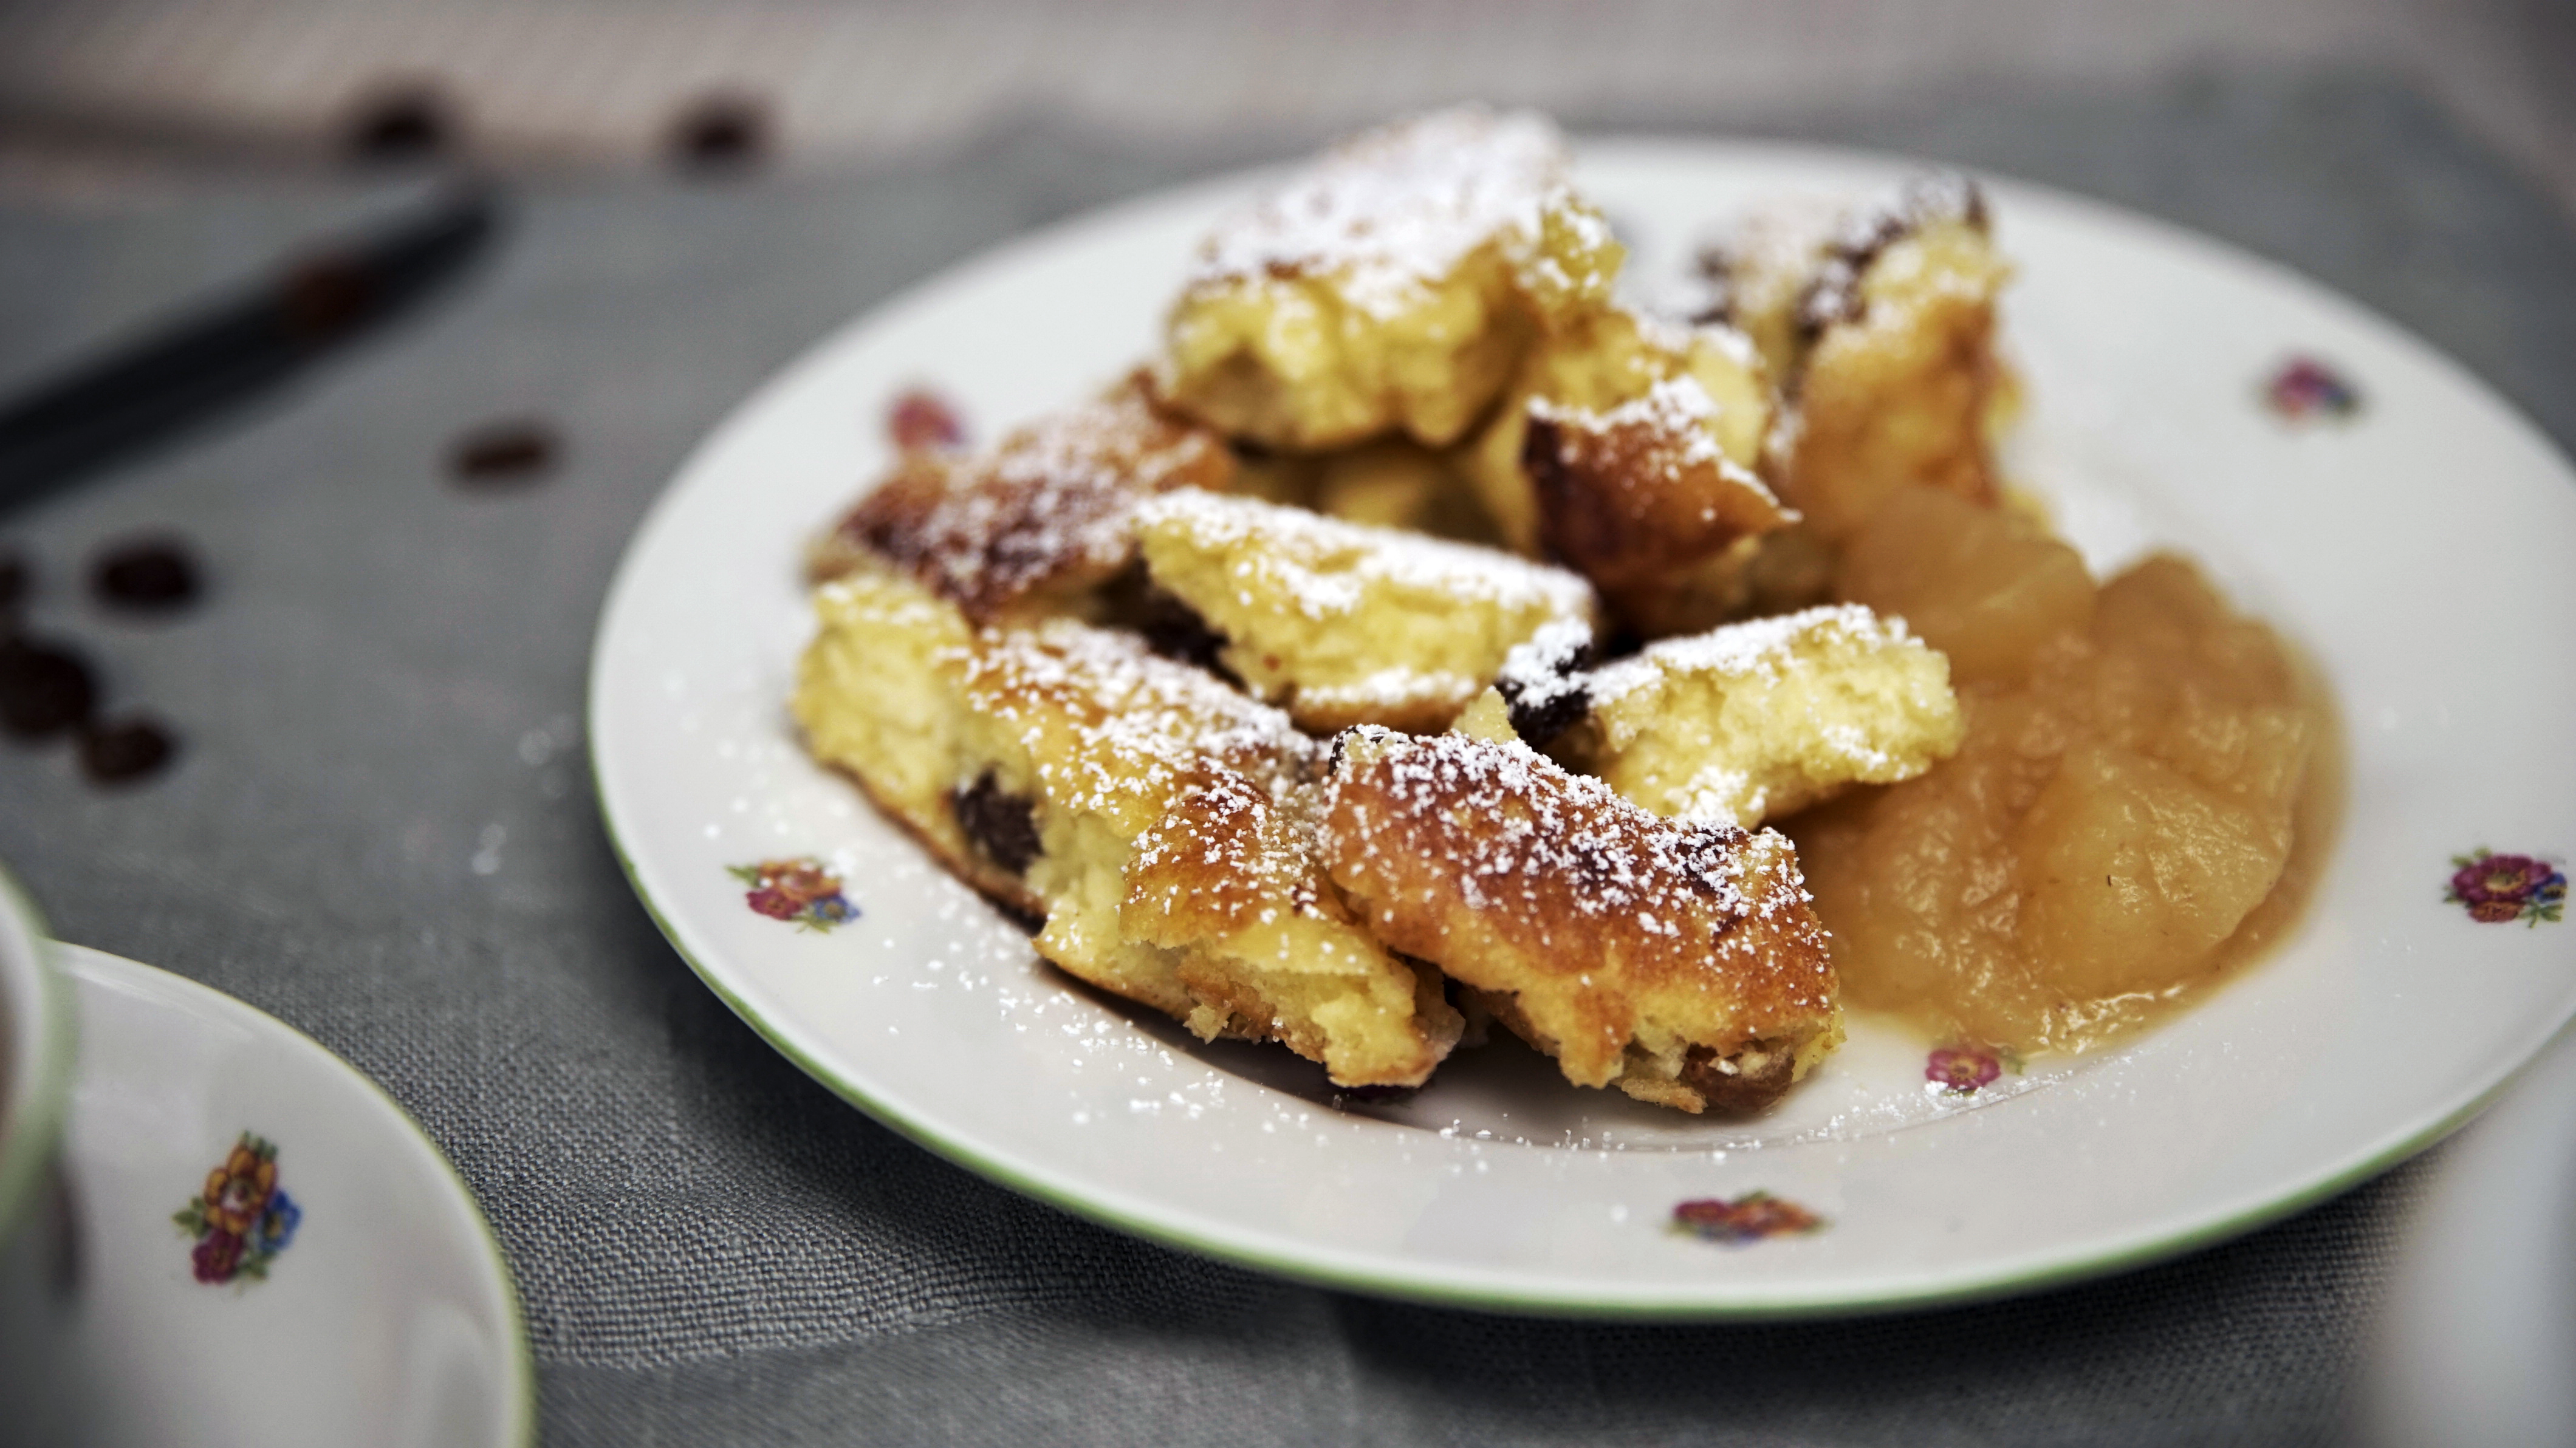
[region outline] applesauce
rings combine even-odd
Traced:
[[[2158,554],[2097,585],[2073,550],[2021,515],[1917,486],[1892,499],[1847,546],[1835,591],[1907,622],[1950,659],[1968,730],[1959,754],[1917,779],[1847,797],[1789,822],[1850,1005],[1893,1011],[1940,1035],[2021,1050],[2077,1050],[2156,1016],[2260,950],[2294,921],[2332,832],[2339,744],[2328,701],[2267,626],[2233,613],[2191,563]]]

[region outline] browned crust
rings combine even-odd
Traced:
[[[1724,1059],[1770,1039],[1809,1041],[1833,1027],[1836,987],[1822,929],[1810,910],[1787,843],[1766,833],[1761,851],[1742,829],[1664,821],[1524,748],[1456,735],[1410,739],[1377,730],[1356,730],[1338,741],[1320,838],[1328,871],[1381,940],[1484,992],[1510,995],[1513,1028],[1558,1058],[1570,1080],[1599,1086],[1620,1077],[1628,1047],[1649,1020]]]
[[[1752,474],[1726,462],[1693,423],[1688,437],[1648,419],[1613,420],[1576,414],[1553,416],[1532,410],[1521,458],[1539,501],[1541,546],[1606,590],[1653,580],[1720,554],[1741,539],[1777,530],[1795,517]]]
[[[897,567],[977,621],[989,622],[1026,596],[1092,586],[1116,574],[1133,556],[1127,518],[1143,498],[1178,487],[1227,488],[1236,462],[1220,436],[1163,410],[1139,373],[1100,399],[1052,415],[1011,433],[991,449],[964,456],[927,450],[910,452],[808,555],[809,574],[818,582],[847,570],[860,556],[873,555]]]

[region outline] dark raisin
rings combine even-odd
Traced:
[[[555,433],[541,421],[525,418],[500,420],[479,425],[460,436],[451,447],[449,461],[451,476],[462,486],[479,490],[518,485],[534,480],[555,465],[561,448]]]
[[[176,742],[164,728],[146,719],[130,719],[113,724],[92,725],[81,732],[80,753],[83,771],[92,782],[106,784],[133,782],[160,771],[176,752]]]
[[[1378,1105],[1405,1100],[1414,1095],[1420,1088],[1397,1085],[1380,1085],[1346,1086],[1334,1085],[1332,1102],[1337,1108],[1346,1105]]]
[[[1155,654],[1201,667],[1240,686],[1240,681],[1220,660],[1228,640],[1186,602],[1162,589],[1149,587],[1140,602],[1137,629]]]
[[[716,95],[700,99],[680,114],[671,131],[671,150],[674,161],[685,169],[703,174],[745,170],[762,159],[771,141],[771,126],[767,108],[754,98],[736,95]]]
[[[420,83],[391,86],[364,99],[352,115],[346,137],[347,150],[354,158],[367,163],[402,163],[436,158],[451,149],[457,128],[447,101],[436,89]]]
[[[951,810],[969,841],[987,859],[1015,876],[1023,874],[1042,852],[1033,803],[1027,797],[1008,793],[1001,787],[994,772],[987,769],[971,786],[950,790]]]
[[[66,650],[22,638],[0,641],[0,727],[14,737],[31,740],[51,737],[88,720],[96,704],[97,692],[93,673],[82,658]]]
[[[1508,707],[1510,724],[1523,741],[1534,748],[1543,748],[1590,714],[1591,700],[1587,686],[1580,679],[1568,679],[1552,690],[1536,691],[1514,682],[1497,682]]]
[[[194,601],[199,593],[199,573],[189,548],[175,538],[133,539],[110,547],[95,558],[90,579],[94,595],[106,606],[130,612],[163,612],[178,609]]]

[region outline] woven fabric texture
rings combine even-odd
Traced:
[[[0,751],[0,852],[67,938],[162,965],[234,994],[310,1032],[394,1092],[455,1160],[499,1232],[525,1297],[549,1443],[1905,1444],[2304,1442],[2332,1433],[2422,1162],[2239,1242],[2120,1278],[2015,1302],[1859,1321],[1709,1329],[1566,1324],[1394,1305],[1283,1283],[1120,1237],[968,1176],[847,1108],[761,1044],[688,971],[629,892],[596,818],[578,725],[597,606],[627,535],[697,437],[825,328],[965,254],[1063,214],[1250,158],[1089,142],[1032,119],[935,163],[836,178],[529,182],[498,254],[437,309],[248,414],[0,525],[40,571],[33,627],[80,638],[100,663],[112,709],[145,706],[177,724],[186,752],[168,777],[128,793],[88,789],[62,749]],[[2074,188],[2246,244],[2362,298],[2462,359],[2567,443],[2576,420],[2576,244],[2550,204],[2403,90],[2362,77],[2238,76],[2150,94],[1981,96],[1802,128],[1802,137],[1908,151]],[[86,187],[43,175],[0,178],[0,392],[347,217],[370,196],[350,177],[190,175]],[[206,605],[170,624],[117,624],[82,604],[75,576],[99,541],[148,526],[183,530],[208,560]],[[556,474],[527,490],[466,494],[444,478],[446,449],[471,424],[531,414],[551,423],[567,449]],[[1570,116],[1576,128],[1694,129],[1688,114]]]

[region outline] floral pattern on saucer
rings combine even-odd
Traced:
[[[727,866],[728,873],[749,887],[744,900],[754,912],[777,920],[793,922],[802,930],[828,933],[833,927],[858,918],[861,912],[847,897],[841,880],[810,857],[763,861],[751,866]]]
[[[265,1280],[271,1261],[291,1244],[303,1217],[301,1209],[279,1183],[276,1145],[246,1130],[223,1162],[208,1173],[202,1192],[172,1217],[175,1224],[196,1242],[190,1256],[196,1281],[220,1286],[240,1279]]]
[[[1731,1200],[1720,1198],[1685,1200],[1674,1207],[1670,1228],[1673,1233],[1741,1246],[1780,1235],[1807,1235],[1823,1230],[1828,1224],[1825,1219],[1796,1203],[1757,1189]]]
[[[2341,421],[2356,417],[2363,408],[2359,390],[2340,373],[2319,360],[2306,356],[2295,356],[2284,363],[2266,382],[2260,391],[2266,408],[2290,422],[2304,422],[2320,418]]]
[[[2561,921],[2568,888],[2567,875],[2553,862],[2533,856],[2493,853],[2482,847],[2470,853],[2452,857],[2455,871],[2449,882],[2444,902],[2463,906],[2471,919],[2483,923],[2506,923],[2521,919],[2529,927]]]

